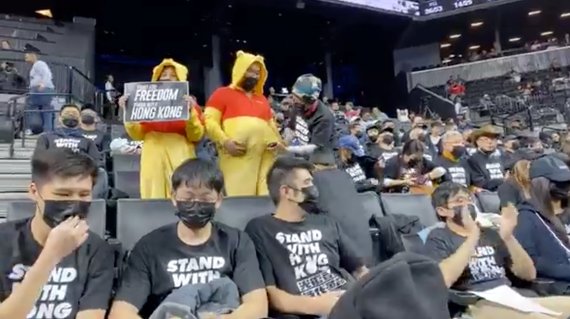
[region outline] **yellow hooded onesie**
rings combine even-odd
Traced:
[[[204,134],[204,128],[201,121],[201,113],[198,106],[194,106],[191,111],[190,119],[186,121],[160,122],[130,122],[124,124],[127,133],[134,140],[143,140],[144,144],[141,156],[140,189],[142,199],[159,199],[170,198],[171,194],[170,180],[174,169],[180,165],[185,160],[196,157],[195,144],[201,140]],[[171,59],[165,59],[153,69],[152,81],[158,81],[164,68],[170,66],[174,67],[178,80],[183,81],[187,80],[188,69],[184,66]]]
[[[207,134],[211,140],[215,142],[218,150],[220,166],[224,176],[227,196],[240,196],[267,195],[266,175],[275,159],[275,152],[268,149],[269,145],[282,142],[279,133],[273,120],[272,112],[268,102],[263,93],[263,89],[268,73],[262,56],[246,53],[238,50],[232,73],[232,82],[230,86],[218,88],[212,95],[207,103],[204,115]],[[244,76],[248,68],[255,63],[259,64],[261,71],[259,80],[251,95],[247,95],[238,85]],[[224,149],[223,145],[226,140],[233,140],[246,145],[246,154],[236,157],[231,155]]]

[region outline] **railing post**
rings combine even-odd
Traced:
[[[70,66],[68,66],[68,72],[67,85],[68,87],[67,92],[66,103],[72,103],[71,96],[72,98],[73,88],[73,68]]]

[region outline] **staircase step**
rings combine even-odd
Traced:
[[[26,192],[31,180],[31,174],[0,174],[0,192],[6,193],[7,192]]]
[[[30,160],[22,159],[0,159],[0,177],[2,173],[3,174],[31,174]]]

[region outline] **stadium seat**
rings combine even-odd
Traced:
[[[116,154],[112,156],[113,166],[113,171],[140,171],[140,155],[139,155]]]
[[[415,216],[419,218],[421,223],[425,226],[428,227],[438,222],[438,219],[435,211],[432,205],[430,197],[426,195],[414,194],[381,193],[381,200],[384,213],[387,215],[402,215]]]
[[[369,234],[369,214],[366,210],[350,176],[344,171],[336,169],[328,169],[315,172],[314,177],[314,184],[318,187],[320,195],[319,200],[319,205],[327,212],[337,220],[346,234],[354,243],[358,249],[360,254],[366,258],[366,264],[373,265],[376,259],[373,253],[373,245],[371,236]]]
[[[114,171],[114,178],[115,188],[120,191],[126,193],[131,198],[140,198],[140,172],[136,171]]]
[[[238,229],[244,230],[250,220],[255,218],[273,213],[275,209],[275,205],[269,197],[265,196],[245,196],[241,197],[227,197],[223,199],[221,207],[217,211],[214,219],[219,222]]]
[[[481,209],[483,213],[493,213],[500,214],[500,198],[496,192],[483,191],[476,194]]]
[[[103,238],[105,237],[106,223],[106,204],[104,200],[92,200],[87,220],[91,231],[97,234]],[[15,201],[8,204],[7,216],[7,220],[10,221],[28,218],[33,216],[35,212],[35,202],[27,200],[29,201]]]
[[[130,199],[120,199],[117,203],[117,238],[122,246],[123,250],[131,250],[139,239],[151,231],[165,225],[179,221],[175,214],[175,210],[170,200],[152,200]]]
[[[380,198],[377,193],[370,191],[368,192],[358,193],[358,197],[359,197],[364,207],[364,210],[367,216],[367,221],[374,216],[380,217],[385,215],[380,204]]]

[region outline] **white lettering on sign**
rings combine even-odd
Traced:
[[[161,101],[176,100],[178,97],[179,89],[172,89],[166,88],[168,89],[159,89],[151,90],[141,89],[137,89],[135,94],[134,101],[137,102],[152,102]]]

